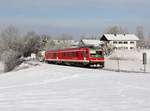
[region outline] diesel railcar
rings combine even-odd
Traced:
[[[103,68],[104,66],[104,55],[102,50],[98,48],[89,48],[85,47],[83,48],[72,48],[57,50],[49,50],[45,52],[45,55],[44,60],[49,63],[63,64],[70,65],[86,66],[91,67],[99,67]]]

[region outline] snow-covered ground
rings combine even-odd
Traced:
[[[147,49],[143,50],[145,49],[141,50],[115,50],[111,55],[106,58],[108,58],[112,60],[116,59],[116,57],[119,57],[119,59],[124,60],[142,60],[142,55],[143,53],[147,53],[147,59],[149,62],[150,58],[150,50]]]
[[[145,52],[147,53],[147,57],[146,72],[149,72],[150,74],[150,50],[140,50],[142,51],[134,50],[118,50],[114,52],[113,53],[113,54],[107,57],[106,56],[105,65],[105,69],[114,70],[118,70],[118,63],[117,59],[119,58],[119,68],[120,70],[129,71],[140,72],[144,72],[144,67],[142,59],[142,55],[144,51]]]
[[[132,72],[144,72],[144,64],[143,66],[142,61],[138,60],[137,61],[135,60],[119,60],[119,70],[124,71],[125,71],[129,72],[127,71]],[[105,61],[105,65],[104,69],[109,70],[116,70],[117,72],[118,68],[118,61],[116,60],[109,60],[109,59]],[[146,73],[150,73],[150,64],[147,64],[146,67]]]
[[[40,66],[33,67],[26,69],[11,72],[0,75],[0,111],[150,111],[150,75],[142,73],[132,73],[114,72],[106,71],[98,69],[90,69],[84,68],[55,65],[40,63]]]

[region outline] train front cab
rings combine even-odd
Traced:
[[[100,49],[94,49],[90,48],[89,51],[89,56],[90,54],[89,61],[89,66],[92,67],[99,67],[103,68],[104,66],[104,54],[102,50]]]

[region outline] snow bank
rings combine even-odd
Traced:
[[[33,67],[38,66],[41,64],[39,61],[33,60],[27,60],[29,61],[25,61],[14,69],[14,71],[22,70],[25,69]]]

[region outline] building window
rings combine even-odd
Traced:
[[[113,44],[117,44],[117,41],[114,41]]]
[[[124,44],[128,44],[127,40],[126,42],[125,40]]]
[[[131,41],[130,44],[134,44],[134,41]]]
[[[120,42],[119,40],[119,44],[122,44],[121,40]]]
[[[134,49],[134,47],[130,47],[130,49]]]

